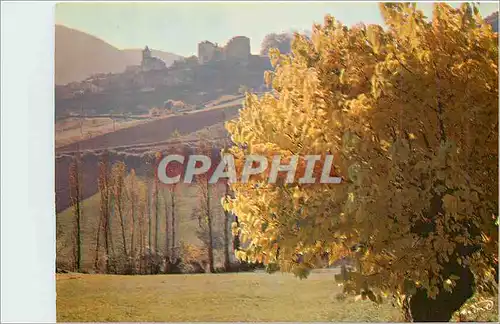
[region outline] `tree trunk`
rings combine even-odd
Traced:
[[[208,249],[209,269],[212,274],[213,273],[215,272],[214,262],[213,247],[213,236],[212,221],[212,217],[210,207],[210,186],[207,177],[207,202],[206,200],[207,208],[207,214],[208,230],[209,240]]]
[[[70,196],[73,207],[73,214],[75,218],[74,229],[74,243],[73,247],[74,259],[74,267],[75,271],[80,272],[81,270],[82,249],[81,234],[81,224],[82,212],[81,203],[82,199],[81,194],[81,185],[80,158],[79,149],[76,155],[73,160],[72,164],[70,166],[69,179],[70,177]]]
[[[110,251],[109,240],[109,222],[108,224],[109,215],[107,214],[103,217],[105,218],[103,226],[104,230],[105,247],[106,255],[106,272],[110,271],[109,270],[110,263],[109,260]]]
[[[117,207],[120,220],[121,229],[122,235],[123,246],[125,257],[128,257],[128,252],[126,239],[125,228],[123,213],[122,208],[122,199],[119,197],[117,198],[117,202],[118,206]]]
[[[80,186],[80,180],[78,180],[77,185],[77,269],[79,273],[81,271],[82,263],[82,243],[81,231],[82,209],[81,202],[82,200]],[[80,176],[78,168],[77,171],[77,178],[81,177]]]
[[[463,304],[474,294],[474,277],[470,268],[461,266],[455,261],[447,264],[442,272],[443,278],[447,278],[452,274],[461,278],[456,281],[456,285],[451,292],[446,291],[443,287],[439,287],[440,291],[434,300],[427,297],[427,291],[424,289],[418,289],[416,294],[411,297],[408,304],[405,315],[406,319],[415,322],[448,322],[456,311],[460,309]]]
[[[172,214],[171,221],[171,229],[172,233],[171,246],[172,247],[170,255],[172,261],[176,259],[175,248],[176,238],[175,221],[176,223],[175,206],[175,185],[173,185],[171,189],[171,216]]]
[[[158,180],[155,179],[155,186],[154,190],[155,194],[154,198],[155,202],[155,250],[158,254],[159,248],[159,199],[159,191]]]
[[[230,239],[229,230],[230,230],[229,226],[230,218],[231,214],[228,211],[224,210],[224,268],[226,272],[230,272],[230,264],[229,249]],[[229,194],[229,185],[230,184],[226,183],[226,196],[230,195]]]
[[[108,157],[104,156],[100,163],[99,170],[100,171],[99,178],[100,202],[100,211],[101,217],[100,226],[102,226],[102,231],[104,238],[104,245],[106,256],[106,267],[105,272],[109,272],[109,237],[108,233],[109,227],[108,223],[109,217],[109,194],[108,163],[107,158]],[[96,254],[95,265],[97,266],[98,262],[99,240],[100,235],[98,229],[96,249]]]
[[[99,266],[99,254],[100,242],[100,238],[102,222],[102,216],[100,216],[99,221],[98,228],[97,226],[96,244],[95,253],[94,266],[94,270],[97,271]]]
[[[112,220],[114,216],[115,212],[114,207],[114,199],[115,199],[114,195],[111,191],[111,187],[109,187],[110,194],[109,192],[109,194],[111,207],[107,210],[110,210],[110,213],[108,213],[108,217],[107,224],[108,228],[107,229],[107,233],[109,242],[109,246],[112,257],[110,265],[112,266],[114,272],[115,268],[115,258],[114,260],[115,254],[113,241],[112,228]],[[109,258],[109,253],[108,255],[108,260]]]
[[[168,201],[167,196],[164,190],[162,190],[164,203],[165,219],[165,236],[166,234],[165,241],[165,273],[168,273],[169,262],[170,260],[170,255],[169,251],[170,247],[169,242],[169,227],[168,206]]]
[[[81,267],[82,251],[81,244],[82,246],[81,237],[81,206],[80,201],[81,203],[80,183],[79,178],[80,178],[80,174],[78,165],[79,161],[77,161],[76,174],[76,203],[76,245],[77,251],[76,266],[77,272],[81,272]]]
[[[144,228],[144,214],[145,212],[142,204],[142,200],[141,201],[140,214],[138,215],[139,219],[139,273],[143,275],[143,270],[144,250],[145,243],[144,241],[145,237]],[[141,196],[140,200],[141,199],[142,199],[142,194]]]
[[[134,271],[135,273],[136,266],[135,251],[136,253],[135,234],[135,228],[136,224],[135,220],[136,216],[135,211],[136,213],[135,192],[134,188],[132,183],[131,207],[131,230],[130,249],[131,261],[133,265]]]
[[[237,234],[233,236],[233,250],[236,251],[240,249],[240,242],[239,231]],[[236,225],[239,229],[239,221],[237,216],[235,214],[234,216],[234,220],[236,224]]]
[[[455,250],[450,256],[450,261],[445,263],[441,264],[442,268],[440,272],[440,276],[444,281],[453,275],[459,278],[456,283],[451,292],[445,290],[442,284],[438,285],[439,292],[434,299],[428,298],[426,289],[419,288],[415,294],[405,301],[403,310],[407,321],[420,322],[448,322],[456,311],[473,295],[475,288],[475,281],[474,276],[470,268],[466,265],[460,265],[456,259],[469,256],[480,248],[476,246],[458,244],[455,248]],[[434,232],[436,225],[435,220],[438,215],[444,215],[446,211],[444,210],[442,201],[443,193],[437,193],[431,198],[429,211],[426,217],[432,221],[428,222],[416,222],[412,229],[412,232],[423,237],[427,236],[429,232]],[[468,227],[469,235],[479,235],[480,231],[476,227],[464,222],[463,226]],[[444,127],[441,130],[441,140],[445,140]]]
[[[150,251],[151,251],[152,245],[152,224],[151,219],[152,221],[151,208],[151,191],[150,183],[148,183],[147,190],[148,194],[147,195],[147,206],[148,228],[148,246]]]
[[[230,229],[229,224],[230,218],[230,214],[227,210],[223,213],[225,214],[224,223],[224,267],[226,272],[230,271],[231,265],[229,251],[230,239],[230,235],[229,233]]]

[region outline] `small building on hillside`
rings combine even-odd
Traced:
[[[146,46],[142,53],[142,60],[141,65],[142,71],[161,70],[167,69],[166,64],[163,60],[152,56],[151,51],[148,46]]]

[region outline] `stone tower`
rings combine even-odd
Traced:
[[[148,60],[151,58],[151,52],[148,46],[146,46],[144,50],[142,52],[142,60],[143,64]]]

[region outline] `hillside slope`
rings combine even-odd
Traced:
[[[488,16],[484,19],[487,23],[491,25],[494,32],[498,32],[499,23],[498,20],[499,16],[499,12],[497,11]]]
[[[127,65],[138,65],[141,61],[141,49],[134,49],[120,50],[100,39],[86,33],[60,25],[56,25],[55,32],[55,83],[60,85],[75,81],[80,81],[95,73],[115,73],[124,71]],[[171,64],[182,56],[171,53],[153,50],[152,54],[164,60],[167,65]]]

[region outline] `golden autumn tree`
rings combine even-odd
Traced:
[[[357,261],[356,270],[346,274],[346,287],[375,301],[379,301],[387,294],[397,297],[408,321],[448,321],[456,310],[478,290],[496,293],[498,261],[498,229],[495,224],[498,211],[498,39],[473,5],[464,4],[457,10],[444,3],[435,4],[432,18],[428,18],[412,4],[385,3],[380,6],[386,27],[358,25],[348,28],[330,16],[325,17],[324,25],[315,25],[310,39],[300,35],[295,36],[291,55],[282,55],[276,50],[269,53],[275,70],[265,75],[274,90],[260,99],[254,95],[247,95],[240,117],[226,126],[235,144],[231,149],[238,171],[248,154],[272,155],[281,154],[283,162],[291,155],[333,154],[335,171],[345,179],[341,184],[267,183],[265,177],[253,176],[248,183],[232,183],[235,198],[226,200],[225,208],[237,214],[245,248],[239,254],[239,258],[278,265],[282,271],[291,271],[302,277],[319,264],[327,254],[331,263],[343,256],[350,256]]]

